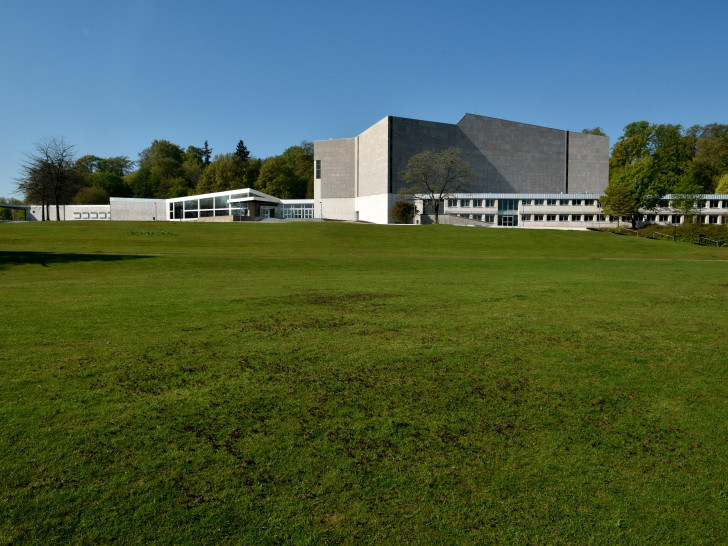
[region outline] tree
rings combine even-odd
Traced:
[[[304,140],[300,145],[288,147],[281,155],[268,158],[262,164],[255,188],[261,191],[280,198],[290,199],[313,198],[313,144]]]
[[[126,183],[132,188],[135,197],[152,198],[172,198],[186,195],[193,189],[201,170],[200,166],[196,163],[194,150],[185,152],[181,147],[166,140],[154,140],[151,146],[140,153],[139,170],[127,176]]]
[[[249,150],[244,144],[243,140],[239,140],[238,144],[237,144],[235,153],[243,162],[247,162],[249,158],[250,154]]]
[[[403,224],[407,224],[414,218],[415,212],[415,207],[413,203],[406,201],[400,201],[396,202],[393,208],[392,213],[393,218],[398,222]]]
[[[110,200],[110,195],[102,188],[96,185],[85,187],[80,189],[72,199],[72,203],[77,205],[96,204],[109,204]]]
[[[97,168],[97,172],[102,173],[110,173],[122,178],[131,172],[135,163],[125,156],[113,156],[115,157],[103,158],[98,158]]]
[[[40,198],[42,207],[52,201],[56,207],[56,219],[60,220],[60,205],[68,203],[75,193],[77,188],[77,179],[75,175],[75,165],[73,156],[74,146],[68,143],[61,136],[42,140],[34,144],[34,150],[26,155],[21,165],[21,176],[18,180],[18,190],[26,195],[26,200]]]
[[[203,172],[199,179],[196,189],[196,193],[210,193],[229,190],[238,189],[251,186],[246,179],[248,172],[248,167],[255,168],[250,162],[243,162],[234,152],[229,154],[217,155],[211,163]]]
[[[584,134],[589,134],[602,136],[606,136],[601,127],[597,126],[597,127],[590,129],[586,128],[582,130],[583,135]]]
[[[606,187],[605,193],[599,200],[604,214],[617,218],[619,227],[621,217],[628,216],[632,218],[632,227],[635,228],[636,224],[635,218],[639,210],[639,203],[633,192],[632,188],[626,185],[621,185],[611,184]]]
[[[624,129],[624,133],[613,147],[610,159],[609,186],[621,186],[628,187],[637,203],[637,207],[632,215],[632,226],[636,226],[637,216],[639,209],[654,209],[662,196],[668,193],[683,179],[690,176],[692,160],[692,136],[683,135],[681,125],[654,125],[644,121],[629,123]]]
[[[124,156],[119,156],[107,158],[102,158],[92,155],[86,155],[76,160],[75,168],[79,191],[71,201],[76,204],[101,204],[100,196],[106,195],[106,203],[109,203],[109,196],[120,197],[131,197],[133,194],[130,187],[126,184],[123,177],[129,173],[134,163]],[[91,188],[97,188],[103,191],[91,191]]]
[[[26,219],[24,210],[19,211],[8,208],[4,208],[0,207],[0,221],[10,221],[18,217],[18,212],[20,212],[23,218]],[[21,205],[22,203],[19,199],[13,198],[4,197],[0,196],[0,203],[10,205]]]
[[[704,191],[711,192],[723,174],[728,173],[728,125],[710,124],[701,128],[695,140],[695,155],[693,160],[695,171],[694,180],[699,183]]]
[[[715,193],[720,194],[728,194],[728,173],[725,173],[720,177],[718,181],[715,189]]]
[[[684,218],[685,223],[694,223],[696,216],[700,209],[703,202],[703,197],[700,186],[695,182],[688,180],[683,180],[675,189],[672,194],[671,207],[679,212]]]
[[[262,164],[256,187],[261,191],[270,195],[283,199],[293,199],[302,197],[301,186],[301,182],[295,175],[292,163],[288,161],[283,155],[279,155],[266,159]]]
[[[208,142],[206,139],[204,143],[203,154],[203,159],[204,167],[208,167],[210,163],[210,159],[212,155],[212,149],[208,147]]]
[[[473,172],[469,163],[461,158],[461,152],[459,148],[451,147],[441,152],[424,151],[412,156],[408,162],[407,168],[402,174],[402,178],[408,186],[401,190],[400,194],[407,196],[419,195],[434,207],[435,223],[439,224],[439,210],[448,196],[466,190],[473,180]]]

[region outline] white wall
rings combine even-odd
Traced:
[[[314,217],[317,218],[354,221],[352,220],[356,220],[354,198],[324,198],[314,200]]]
[[[396,195],[384,193],[386,194],[380,194],[361,197],[356,198],[354,204],[355,210],[359,212],[359,220],[381,224],[392,223],[391,214],[392,209],[396,200]]]
[[[146,199],[124,198],[114,198],[112,197],[110,201],[113,220],[118,221],[166,221],[169,217],[168,211],[169,207],[165,199]]]
[[[110,220],[110,205],[61,205],[59,208],[60,220],[101,220],[103,221]],[[30,207],[29,215],[31,220],[42,220],[43,213],[40,205],[34,205]],[[56,206],[52,205],[46,208],[47,215],[46,220],[56,221]],[[80,219],[75,216],[80,214]]]

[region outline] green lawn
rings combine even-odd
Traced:
[[[728,537],[728,249],[616,236],[609,233],[337,224],[37,223],[0,225],[0,544],[45,542],[314,543],[334,542],[725,543]]]

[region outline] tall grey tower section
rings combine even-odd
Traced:
[[[362,220],[380,223],[392,222],[391,211],[399,191],[404,185],[402,174],[411,156],[426,150],[440,151],[452,146],[460,148],[463,156],[473,167],[475,177],[470,193],[526,194],[531,193],[599,193],[605,190],[608,180],[609,141],[607,137],[571,132],[470,114],[466,114],[457,124],[450,124],[388,116],[355,138],[314,142],[314,158],[317,166],[314,193],[317,216],[349,220]]]

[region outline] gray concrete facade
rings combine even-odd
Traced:
[[[608,182],[609,137],[578,133],[470,114],[466,114],[457,124],[451,124],[388,116],[353,139],[318,141],[314,142],[314,159],[321,162],[321,178],[316,180],[314,197],[317,209],[337,214],[339,219],[391,222],[391,211],[378,210],[392,204],[404,184],[402,174],[412,156],[425,150],[440,151],[453,146],[460,148],[464,159],[471,163],[476,178],[469,190],[474,193],[584,193],[603,192]]]

